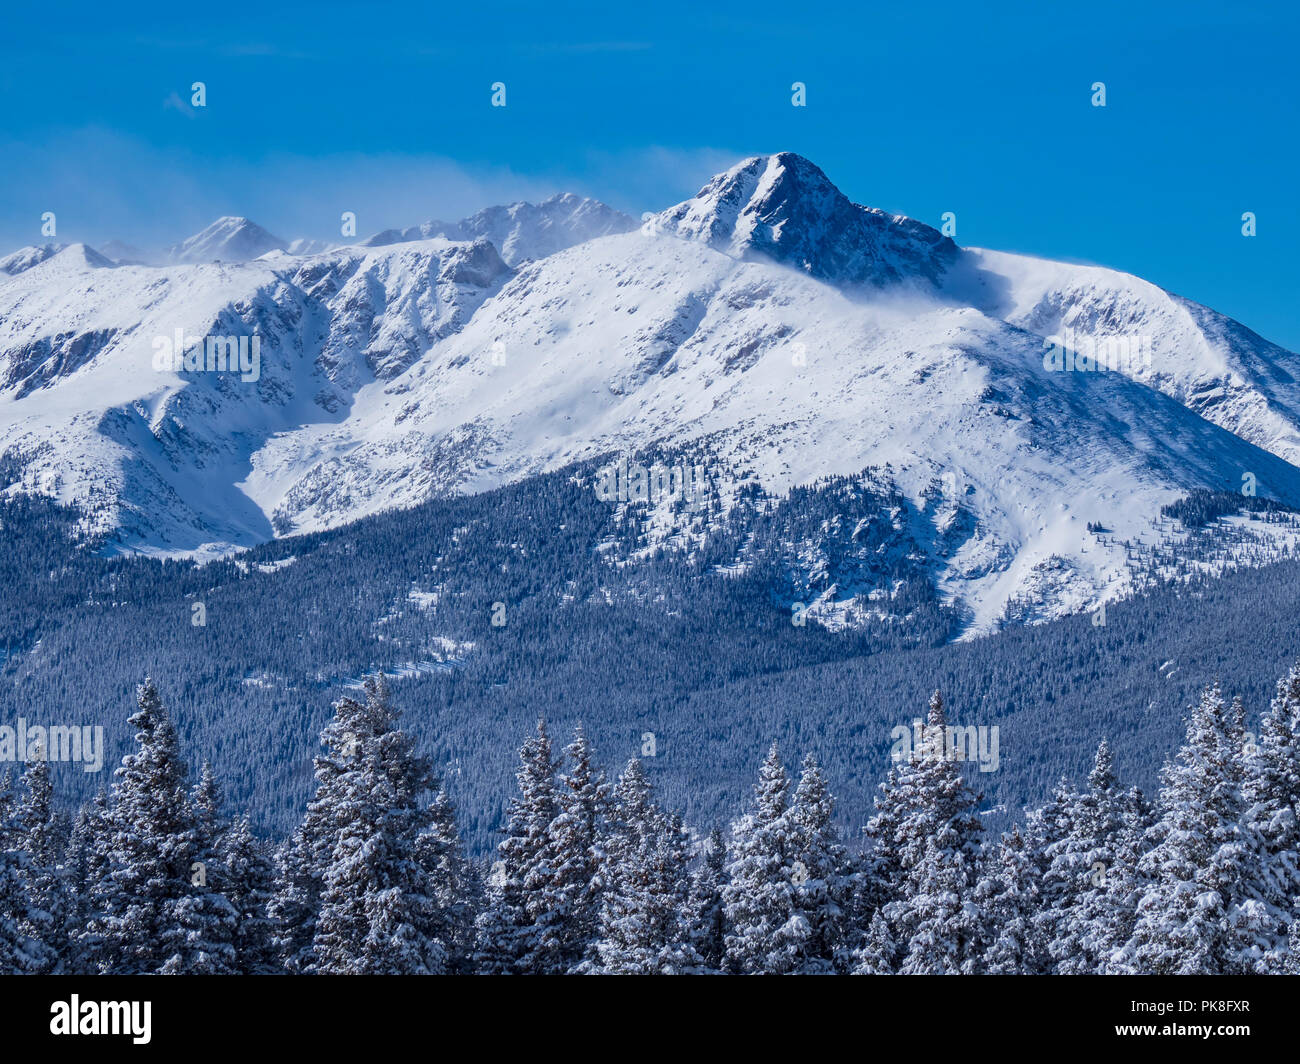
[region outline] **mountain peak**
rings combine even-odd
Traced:
[[[23,247],[0,259],[0,273],[15,275],[36,266],[63,251],[68,245],[51,243],[44,245]]]
[[[799,154],[784,152],[750,157],[711,179],[695,197],[657,216],[663,231],[702,242],[741,259],[756,257],[779,261],[821,280],[837,284],[887,284],[918,277],[935,284],[959,251],[955,243],[931,227],[909,218],[852,203],[816,165]]]
[[[169,250],[169,260],[178,263],[195,263],[219,261],[240,262],[257,258],[271,251],[286,250],[287,244],[247,218],[236,216],[223,216],[198,233]]]
[[[13,276],[44,263],[58,260],[59,264],[72,269],[113,267],[114,263],[106,257],[83,243],[61,244],[52,243],[40,246],[26,247],[0,259],[0,273]]]

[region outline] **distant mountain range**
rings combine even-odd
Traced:
[[[722,512],[758,487],[770,495],[868,469],[882,496],[897,491],[909,504],[886,518],[904,523],[947,600],[969,613],[971,632],[992,628],[1013,604],[1030,621],[1091,608],[1129,589],[1132,546],[1160,538],[1161,508],[1194,490],[1249,491],[1300,506],[1300,358],[1218,313],[1119,271],[961,247],[926,223],[854,204],[808,159],[787,153],[749,158],[707,182],[695,198],[639,220],[577,195],[487,209],[457,223],[430,222],[341,246],[282,241],[246,218],[224,218],[152,260],[128,245],[27,247],[0,260],[0,450],[13,477],[2,491],[53,496],[82,510],[87,528],[115,550],[206,554],[346,522],[441,495],[474,492],[592,459],[670,451],[699,466]],[[184,339],[259,337],[260,367],[253,381],[234,373],[155,368],[179,330]],[[888,611],[893,588],[827,586],[811,616],[833,625],[866,608]],[[689,552],[698,538],[698,517],[668,501],[648,507],[647,528],[654,543]],[[835,549],[862,543],[864,526],[830,520],[789,562],[813,573]],[[729,564],[748,564],[743,545]]]

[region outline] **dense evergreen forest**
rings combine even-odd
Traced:
[[[1116,776],[1110,744],[1100,743],[1085,783],[1059,782],[1048,801],[996,841],[985,831],[938,691],[916,731],[919,743],[890,765],[863,830],[846,842],[836,827],[831,784],[815,756],[805,755],[795,780],[774,742],[760,765],[748,808],[723,832],[702,834],[665,803],[636,757],[609,780],[581,727],[559,757],[543,720],[520,749],[515,788],[493,857],[479,864],[466,859],[453,804],[401,719],[381,676],[336,703],[314,766],[315,792],[292,836],[274,847],[256,837],[246,817],[230,819],[210,765],[191,787],[180,741],[155,684],[146,680],[137,693],[134,752],[124,756],[112,783],[69,822],[53,801],[48,761],[37,750],[17,787],[8,775],[0,786],[0,971],[11,973],[236,974],[738,974],[1297,973],[1300,952],[1300,665],[1280,681],[1269,708],[1252,731],[1243,705],[1208,687],[1193,708],[1154,802]]]

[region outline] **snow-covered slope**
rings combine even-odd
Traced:
[[[452,490],[472,491],[611,451],[626,452],[664,442],[680,448],[698,440],[709,452],[705,477],[724,492],[754,477],[771,492],[876,465],[889,468],[896,484],[920,505],[937,484],[948,492],[941,505],[928,507],[936,524],[958,520],[958,507],[975,521],[945,566],[944,586],[972,606],[978,624],[990,625],[1010,597],[1040,584],[1054,611],[1087,606],[1125,580],[1122,548],[1100,544],[1087,531],[1088,522],[1105,523],[1117,539],[1142,537],[1164,505],[1194,487],[1237,488],[1246,469],[1275,492],[1300,503],[1300,471],[1200,418],[1174,401],[1121,375],[1046,375],[1037,337],[976,311],[915,299],[862,301],[771,264],[742,262],[692,242],[632,235],[601,239],[522,269],[463,329],[388,385],[364,388],[348,421],[273,441],[256,456],[247,491],[284,526],[307,530],[336,524],[339,511],[370,512]]]
[[[248,476],[252,455],[276,435],[343,418],[358,387],[397,373],[439,338],[459,328],[507,270],[491,246],[433,240],[374,253],[359,247],[305,260],[277,254],[244,264],[116,268],[76,244],[5,283],[0,308],[0,452],[22,464],[25,477],[8,490],[34,490],[85,506],[95,530],[117,529],[125,545],[144,549],[197,550],[210,543],[249,544],[272,536],[270,518],[238,486]],[[177,330],[202,344],[207,336],[259,336],[260,362],[255,381],[236,373],[183,372],[154,368],[158,343],[171,341]]]
[[[503,260],[511,266],[547,256],[597,237],[630,231],[639,224],[628,216],[594,200],[565,193],[551,197],[539,204],[523,202],[488,208],[456,223],[432,221],[403,230],[388,230],[364,241],[369,246],[383,246],[401,242],[439,237],[460,241],[486,239],[497,248]]]
[[[341,245],[333,242],[308,238],[296,238],[290,242],[285,250],[288,254],[298,256],[306,256],[324,253]]]
[[[1269,342],[1233,320],[1129,274],[1100,267],[1075,265],[1004,253],[970,249],[963,280],[956,280],[951,289],[987,312],[1044,338],[1089,337],[1096,341],[1123,340],[1130,351],[1138,341],[1143,345],[1143,356],[1123,371],[1172,397],[1214,423],[1291,461],[1300,463],[1300,356]],[[982,282],[976,291],[966,282],[973,272]]]
[[[1263,493],[1300,505],[1298,358],[1210,311],[1121,273],[959,248],[922,223],[854,205],[809,161],[785,154],[747,159],[645,225],[575,196],[485,211],[455,226],[453,240],[416,230],[305,256],[269,248],[254,260],[160,267],[116,266],[85,248],[61,249],[0,280],[0,449],[24,471],[8,491],[42,491],[86,507],[89,521],[132,549],[194,551],[331,526],[441,493],[474,491],[583,459],[653,447],[692,453],[723,503],[754,482],[773,492],[870,467],[915,503],[918,543],[942,543],[929,562],[943,591],[969,608],[973,631],[992,625],[1009,601],[1033,602],[1032,617],[1085,608],[1127,587],[1125,540],[1150,536],[1161,506],[1196,488],[1236,490],[1250,473]],[[179,328],[190,336],[259,336],[260,376],[155,370],[154,344]],[[1129,372],[1056,372],[1044,365],[1045,338],[1064,332],[1103,337],[1140,332],[1152,339],[1152,361]]]

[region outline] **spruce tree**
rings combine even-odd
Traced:
[[[570,768],[559,777],[558,812],[549,828],[548,841],[553,856],[558,966],[566,972],[590,957],[598,935],[600,911],[601,873],[605,857],[603,846],[609,797],[603,774],[595,768],[590,745],[580,725],[566,753]]]
[[[1106,896],[1098,923],[1090,933],[1094,941],[1090,948],[1095,955],[1103,958],[1100,971],[1105,974],[1121,974],[1124,970],[1121,956],[1135,929],[1138,903],[1148,887],[1142,876],[1140,863],[1148,847],[1148,835],[1154,825],[1154,814],[1150,803],[1139,788],[1132,787],[1122,797],[1120,803],[1121,827],[1116,842],[1115,862],[1104,872]]]
[[[796,884],[794,828],[789,815],[790,782],[780,758],[778,745],[774,742],[761,766],[755,792],[757,809],[734,822],[723,896],[726,924],[726,963],[729,971],[741,974],[786,974],[798,965],[805,936],[795,917]]]
[[[1113,771],[1113,760],[1107,742],[1099,744],[1087,791],[1071,795],[1066,817],[1066,835],[1048,849],[1049,863],[1046,879],[1057,888],[1053,896],[1053,906],[1043,916],[1042,925],[1054,971],[1063,974],[1100,974],[1117,943],[1106,930],[1116,924],[1112,910],[1119,896],[1111,880],[1130,874],[1123,866],[1122,840],[1124,831],[1123,798]]]
[[[386,683],[380,675],[366,679],[364,703],[346,696],[335,705],[336,717],[325,729],[334,740],[356,745],[335,793],[338,806],[331,819],[339,832],[324,877],[313,947],[314,970],[323,974],[441,974],[445,968],[445,949],[429,934],[437,918],[428,875],[419,858],[417,839],[429,828],[430,815],[421,798],[435,783],[428,759],[416,754],[414,740],[396,726],[400,713],[391,706]]]
[[[882,911],[877,910],[872,916],[863,943],[854,953],[853,975],[890,975],[896,972],[897,957],[898,951],[894,945],[888,923]]]
[[[713,827],[691,879],[690,897],[688,906],[691,944],[701,958],[704,970],[715,973],[723,971],[725,960],[725,938],[727,928],[723,895],[726,878],[727,855],[725,842],[721,829]]]
[[[111,822],[108,791],[101,787],[91,802],[80,809],[75,820],[63,861],[64,878],[68,886],[69,908],[66,930],[69,955],[66,967],[71,974],[86,975],[98,973],[105,957],[107,916],[100,904],[108,892],[108,877],[112,870],[111,841]]]
[[[238,972],[235,943],[238,914],[229,898],[223,848],[228,823],[222,810],[223,793],[210,764],[205,763],[199,783],[193,788],[190,798],[190,824],[186,839],[190,855],[189,891],[171,903],[172,921],[167,940],[173,954],[160,970],[162,974],[233,974]]]
[[[28,895],[29,874],[31,870],[31,858],[22,842],[24,834],[14,793],[12,773],[8,769],[0,779],[0,974],[38,974],[49,971],[55,963],[50,946],[40,937],[46,930],[45,914],[34,906]]]
[[[194,786],[191,797],[196,827],[202,837],[204,845],[214,852],[221,851],[225,833],[229,828],[229,821],[224,812],[224,794],[219,781],[210,762],[205,761],[201,769],[199,782]]]
[[[147,679],[137,692],[137,711],[128,721],[136,730],[137,752],[125,756],[115,774],[107,841],[112,869],[96,883],[91,905],[104,914],[99,970],[121,974],[148,974],[228,971],[234,956],[229,939],[233,916],[221,898],[205,885],[201,857],[202,845],[185,786],[187,768],[180,754],[176,731],[151,680]]]
[[[474,922],[481,889],[474,867],[464,854],[464,847],[457,828],[455,808],[445,789],[440,787],[429,807],[430,826],[417,839],[417,857],[429,880],[429,891],[433,904],[428,934],[443,948],[445,971],[449,974],[468,974],[473,970]]]
[[[1033,853],[1017,826],[1004,835],[996,851],[986,856],[983,870],[976,888],[975,900],[986,922],[985,949],[979,968],[987,974],[1000,975],[1039,973],[1045,969],[1046,961],[1042,954],[1041,939],[1032,920],[1039,910],[1039,876]]]
[[[561,957],[560,902],[553,889],[555,865],[550,830],[559,808],[555,788],[555,765],[544,721],[538,720],[537,734],[522,745],[517,780],[520,794],[511,801],[504,840],[498,845],[497,858],[489,874],[485,908],[476,921],[476,963],[480,970],[489,974],[560,974],[565,971]]]
[[[340,833],[347,773],[352,770],[358,758],[359,740],[346,726],[336,727],[337,720],[323,729],[320,738],[325,753],[314,758],[315,791],[304,816],[289,839],[277,849],[275,895],[267,909],[274,926],[273,945],[283,968],[291,974],[310,973],[315,967],[314,943],[325,878]]]
[[[1275,695],[1261,721],[1259,739],[1245,748],[1245,777],[1243,781],[1244,821],[1256,875],[1251,877],[1254,899],[1260,906],[1265,926],[1256,943],[1260,955],[1252,970],[1276,971],[1288,948],[1288,926],[1300,908],[1300,664],[1294,665],[1278,683]]]
[[[846,946],[848,910],[851,888],[848,873],[848,856],[833,822],[834,801],[823,773],[814,755],[808,754],[804,758],[800,780],[796,788],[789,812],[792,866],[793,910],[803,937],[792,972],[799,974],[827,974],[847,969],[850,960]]]
[[[281,967],[274,944],[275,925],[268,911],[274,896],[275,866],[263,843],[253,834],[247,817],[241,817],[224,832],[221,853],[224,892],[236,916],[233,938],[235,968],[242,974],[273,974]]]
[[[612,825],[605,842],[605,860],[599,930],[593,958],[574,970],[585,973],[622,974],[684,974],[698,970],[703,962],[691,945],[687,916],[688,892],[688,842],[679,818],[666,816],[654,803],[650,783],[637,759],[631,760],[613,791]]]
[[[26,858],[23,879],[27,905],[29,934],[41,941],[45,958],[41,968],[41,973],[58,974],[63,970],[66,947],[68,908],[68,889],[59,867],[66,840],[63,836],[60,820],[53,807],[50,768],[42,750],[40,756],[30,761],[22,778],[27,792],[17,810],[19,826]]]
[[[1227,709],[1217,685],[1205,691],[1189,717],[1185,743],[1164,771],[1159,803],[1160,817],[1148,834],[1149,848],[1139,861],[1139,874],[1144,881],[1133,936],[1117,954],[1110,970],[1141,974],[1227,974],[1239,969],[1242,942],[1232,920],[1243,856],[1240,797],[1240,740],[1236,710]]]
[[[875,832],[888,823],[892,837],[885,840],[897,849],[902,895],[882,909],[902,958],[899,970],[904,974],[957,974],[977,971],[985,948],[983,921],[974,898],[979,873],[981,824],[975,810],[978,802],[948,750],[946,713],[938,691],[932,697],[921,750],[892,773],[879,800]]]
[[[268,914],[272,922],[272,945],[281,966],[290,974],[303,974],[311,971],[314,964],[313,946],[324,873],[332,848],[324,849],[330,838],[324,830],[319,769],[316,797],[309,803],[306,817],[295,829],[292,836],[278,847],[275,856],[275,877],[274,894],[268,906]]]

